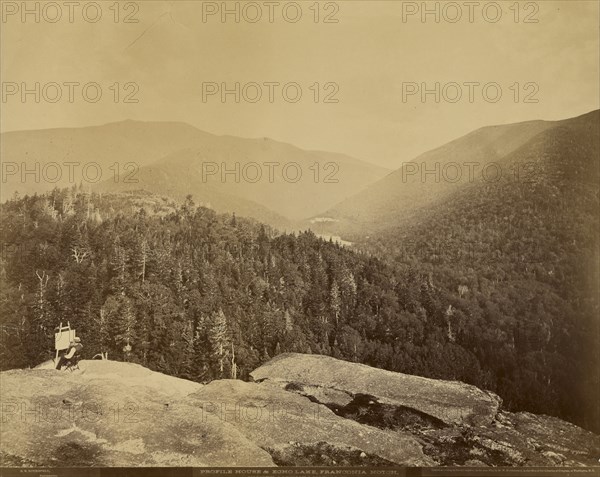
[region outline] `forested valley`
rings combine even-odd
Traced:
[[[98,194],[77,187],[9,200],[0,206],[3,248],[0,274],[2,327],[0,358],[3,369],[34,366],[53,357],[54,328],[69,321],[82,339],[85,359],[105,351],[110,359],[135,362],[164,373],[201,382],[222,378],[248,379],[248,373],[277,354],[288,352],[317,353],[404,373],[466,382],[499,393],[508,409],[552,414],[598,432],[597,405],[591,401],[590,358],[596,338],[591,321],[581,316],[597,311],[597,302],[583,298],[590,290],[572,283],[565,298],[557,291],[571,276],[553,275],[533,264],[527,273],[544,277],[534,280],[512,281],[511,271],[495,265],[481,271],[464,262],[433,265],[419,253],[405,254],[404,259],[384,260],[377,252],[355,251],[319,238],[309,231],[296,234],[281,233],[254,221],[196,206],[191,196],[182,204],[142,191],[125,194]]]

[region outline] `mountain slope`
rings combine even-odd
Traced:
[[[359,190],[383,176],[387,170],[341,154],[305,150],[266,138],[250,139],[209,134],[183,123],[123,121],[95,127],[10,132],[2,135],[2,162],[11,163],[3,168],[2,199],[8,199],[18,190],[23,195],[81,183],[90,184],[95,191],[122,191],[142,189],[182,199],[191,193],[198,202],[209,204],[219,211],[248,215],[279,226],[290,220],[305,218],[338,202],[354,191]],[[215,175],[203,172],[203,163],[217,168]],[[238,167],[237,177],[231,174],[221,178],[221,169],[234,170]],[[23,170],[35,171],[23,177]],[[294,181],[298,169],[302,178]],[[287,164],[286,176],[281,172]],[[256,181],[258,171],[263,176]],[[68,162],[79,163],[69,167]],[[274,174],[271,180],[269,166]]]
[[[305,151],[290,145],[267,139],[244,139],[227,136],[213,137],[199,146],[178,151],[140,169],[137,175],[137,186],[153,192],[179,197],[192,193],[199,202],[208,203],[218,211],[237,211],[228,202],[235,198],[256,203],[290,220],[300,220],[311,216],[380,178],[388,171],[344,155],[315,151]],[[132,185],[119,181],[108,181],[100,186],[100,190],[121,191],[130,189]]]
[[[530,173],[523,164],[504,164],[504,158],[524,145],[541,133],[578,119],[569,120],[557,121],[532,121],[521,123],[484,127],[431,151],[424,153],[354,196],[338,204],[321,215],[330,219],[321,226],[315,225],[315,230],[335,233],[356,242],[367,235],[406,223],[419,216],[421,210],[435,203],[440,203],[455,192],[471,184],[494,181],[499,172],[504,178]]]
[[[494,391],[502,395],[509,408],[515,406],[549,414],[560,413],[575,399],[581,406],[564,413],[584,426],[600,423],[600,412],[595,397],[600,387],[598,349],[600,305],[598,295],[600,280],[598,267],[600,226],[599,219],[600,112],[595,112],[556,124],[503,158],[503,167],[514,170],[518,164],[532,164],[528,173],[517,176],[507,175],[495,183],[480,182],[466,185],[441,201],[422,208],[410,222],[391,227],[367,243],[368,249],[387,255],[398,263],[433,275],[436,288],[451,297],[454,310],[438,309],[439,321],[447,323],[449,338],[474,350],[481,362],[494,368],[499,379]]]
[[[63,187],[78,184],[84,179],[82,169],[85,164],[96,163],[101,167],[101,176],[96,182],[94,169],[90,168],[88,176],[94,183],[112,178],[130,162],[142,166],[152,162],[178,149],[206,140],[212,136],[184,123],[166,122],[142,122],[129,120],[97,126],[78,128],[63,128],[7,132],[2,134],[0,150],[2,161],[18,163],[19,168],[16,174],[8,174],[3,180],[2,200],[9,198],[18,190],[21,195],[50,190],[54,187]],[[39,164],[37,175],[29,175],[22,179],[23,162],[28,170],[35,171],[36,164]],[[47,169],[44,175],[44,165],[57,162],[61,167],[58,174],[53,170]],[[68,166],[63,166],[65,162],[79,162],[77,167],[73,166],[74,175],[70,178]],[[115,163],[119,165],[119,170],[114,167]]]

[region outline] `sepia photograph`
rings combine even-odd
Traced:
[[[0,477],[197,477],[223,475],[278,477],[323,476],[600,476],[600,0],[272,0],[0,1]]]

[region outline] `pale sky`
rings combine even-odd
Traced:
[[[63,98],[54,104],[29,94],[23,104],[19,93],[2,98],[1,131],[95,125],[127,119],[151,121],[182,121],[212,133],[251,137],[269,137],[305,148],[341,152],[393,169],[403,162],[481,126],[535,119],[561,119],[599,109],[599,1],[500,1],[502,16],[495,24],[485,20],[482,10],[489,2],[477,2],[471,24],[468,5],[457,1],[463,17],[454,24],[444,20],[444,2],[440,2],[440,23],[430,14],[423,24],[419,12],[402,20],[411,7],[421,8],[424,2],[356,1],[320,2],[319,23],[314,23],[315,1],[299,1],[303,17],[296,23],[286,22],[281,7],[292,2],[275,2],[273,23],[269,22],[269,5],[257,1],[263,18],[254,24],[245,20],[221,22],[219,13],[203,21],[202,12],[211,2],[172,1],[139,1],[138,23],[114,23],[113,1],[101,2],[102,17],[96,24],[83,21],[81,8],[75,8],[72,24],[67,6],[61,1],[62,18],[55,23],[46,22],[57,14],[53,9],[42,13],[38,24],[30,14],[23,24],[20,13],[8,14],[23,2],[2,2],[1,70],[4,93],[11,83],[26,83],[31,89],[35,83],[98,82],[104,95],[97,104],[83,101],[80,87],[75,87],[74,103],[68,103],[68,86],[62,86]],[[295,82],[302,87],[303,98],[295,105],[285,101],[277,87],[273,104],[268,101],[268,86],[263,86],[263,100],[253,103],[220,102],[218,94],[202,101],[202,83]],[[402,99],[403,83],[445,84],[455,82],[499,83],[503,96],[496,104],[483,100],[480,87],[474,87],[474,102],[468,102],[468,86],[462,86],[463,98],[456,103],[435,102],[432,94],[422,103],[419,94]],[[110,86],[116,82],[139,84],[138,104],[115,103]],[[321,85],[320,101],[327,92],[321,86],[330,81],[339,84],[336,104],[314,103],[311,87],[317,81]],[[334,11],[338,23],[322,23],[324,16]],[[523,103],[524,96],[533,91],[538,103]],[[122,1],[119,20],[133,8]],[[520,91],[517,104],[514,100],[514,86],[517,81]],[[496,14],[493,6],[486,11],[490,20]],[[446,9],[446,18],[454,17],[456,10]],[[46,94],[54,97],[55,91],[49,87]],[[426,2],[431,10],[439,2]],[[524,23],[526,16],[539,22]],[[291,17],[296,11],[290,6],[287,11]],[[257,10],[246,10],[249,19]],[[234,9],[237,2],[227,2]]]

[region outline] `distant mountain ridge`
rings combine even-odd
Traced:
[[[182,199],[191,194],[198,203],[206,204],[218,211],[250,216],[277,226],[286,226],[292,221],[306,218],[329,207],[385,175],[388,170],[345,155],[318,151],[306,151],[294,146],[266,138],[250,139],[209,134],[185,123],[171,122],[144,122],[127,120],[100,126],[7,132],[2,134],[1,154],[3,162],[8,163],[3,169],[2,200],[6,200],[18,191],[21,195],[38,193],[87,181],[93,190],[108,191],[146,190]],[[221,171],[230,172],[222,177]],[[261,178],[253,183],[259,173]],[[25,170],[30,172],[22,177]]]
[[[181,198],[191,192],[197,202],[208,203],[217,210],[253,216],[251,208],[236,208],[230,202],[244,200],[268,209],[290,221],[304,219],[322,210],[325,203],[334,203],[337,197],[344,197],[382,176],[385,171],[344,155],[317,151],[305,151],[294,146],[264,138],[250,140],[231,137],[214,137],[198,146],[177,151],[153,163],[140,168],[137,177],[142,188],[158,193]],[[128,190],[128,184],[122,182],[106,181],[100,188],[111,192]]]
[[[529,121],[520,123],[483,127],[433,150],[422,154],[375,183],[318,216],[330,219],[315,227],[319,231],[336,234],[353,241],[382,230],[395,227],[419,218],[420,211],[447,198],[466,185],[494,181],[497,167],[501,168],[502,175],[506,176],[533,173],[519,168],[525,167],[524,162],[519,165],[504,163],[504,159],[511,153],[546,131],[574,122],[583,121],[598,115],[598,110],[575,118],[558,121]]]

